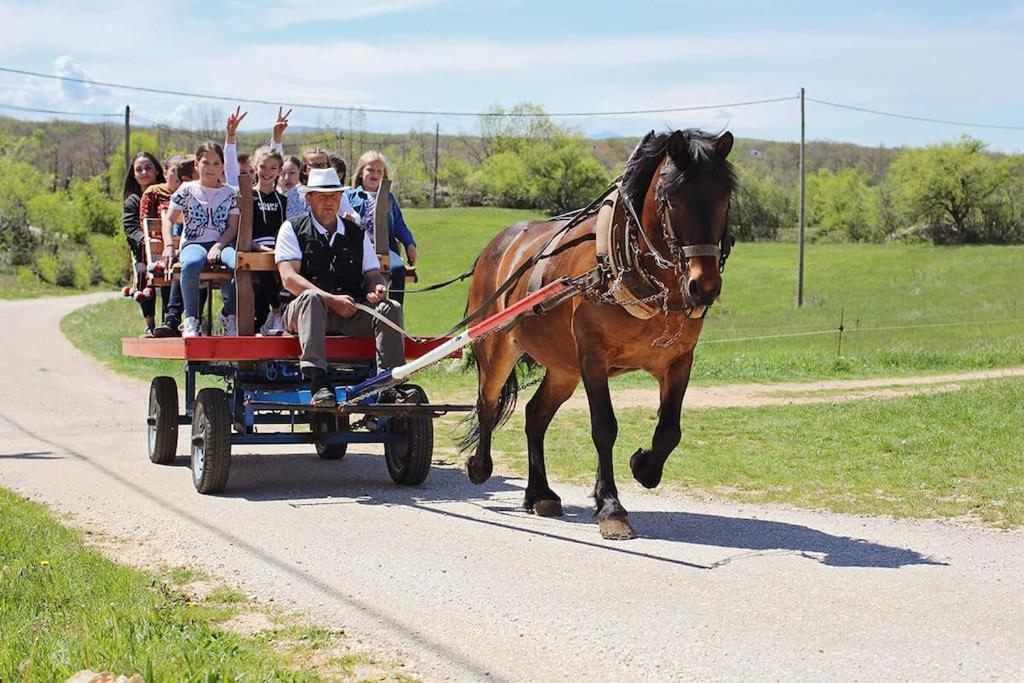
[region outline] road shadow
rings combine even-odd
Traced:
[[[52,452],[21,452],[19,453],[0,453],[0,459],[15,459],[38,460],[60,459],[64,456],[57,455]]]
[[[468,523],[480,524],[694,568],[713,569],[737,559],[732,558],[710,565],[702,565],[634,549],[629,542],[604,541],[598,534],[593,511],[589,506],[564,505],[564,515],[537,527],[538,519],[521,508],[522,481],[495,475],[483,485],[473,485],[461,469],[435,466],[422,486],[402,487],[391,482],[382,456],[352,452],[340,461],[325,461],[310,453],[262,455],[241,453],[233,456],[229,484],[221,496],[256,501],[285,501],[296,507],[346,504],[405,506]],[[782,553],[796,554],[830,567],[896,568],[913,565],[947,565],[913,550],[830,533],[802,525],[784,522],[679,511],[640,511],[630,512],[630,520],[640,538],[745,551],[743,558]],[[432,507],[431,503],[455,502],[474,505],[484,512],[478,516]],[[581,524],[593,529],[593,540],[578,539]],[[175,464],[187,466],[188,458],[178,458]]]

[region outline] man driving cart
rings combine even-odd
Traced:
[[[281,225],[275,245],[275,259],[288,302],[283,313],[283,326],[288,332],[298,335],[301,349],[300,367],[311,383],[311,404],[319,406],[334,406],[337,400],[328,376],[324,336],[334,334],[375,338],[377,371],[381,372],[405,363],[403,335],[397,330],[403,327],[403,312],[400,304],[388,299],[387,284],[369,236],[357,223],[339,215],[343,193],[342,185],[335,169],[311,169],[305,190],[309,211]],[[393,323],[388,325],[381,318]]]

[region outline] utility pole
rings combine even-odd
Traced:
[[[431,208],[436,208],[436,199],[438,183],[439,150],[439,123],[435,123],[434,155],[433,188],[431,202]]]
[[[127,174],[131,166],[130,132],[130,108],[127,104],[125,107],[124,134],[124,145],[125,173]]]
[[[806,198],[805,167],[805,89],[801,86],[800,93],[800,115],[801,119],[800,130],[799,168],[800,180],[799,234],[798,263],[798,283],[797,302],[798,308],[803,306],[804,266]]]

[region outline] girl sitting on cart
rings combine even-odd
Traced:
[[[182,333],[185,338],[200,335],[199,306],[199,276],[205,264],[222,264],[233,270],[235,263],[235,250],[233,245],[238,229],[239,213],[236,191],[224,182],[224,154],[220,145],[211,141],[203,144],[196,151],[196,173],[200,179],[182,184],[172,196],[163,223],[165,271],[169,272],[176,255],[181,262],[180,284],[184,305],[185,318]],[[223,311],[220,318],[225,335],[237,336],[237,325],[235,317],[235,289],[233,280],[221,284]],[[183,223],[180,251],[174,249],[172,238],[172,223]]]

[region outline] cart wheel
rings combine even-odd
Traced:
[[[193,482],[197,491],[204,494],[213,494],[221,492],[226,484],[230,468],[231,446],[231,414],[229,408],[227,395],[223,390],[214,388],[204,388],[199,393],[195,401],[192,427],[191,467]]]
[[[388,434],[406,436],[402,442],[388,442],[384,443],[385,459],[389,474],[396,484],[412,486],[421,484],[429,474],[433,448],[433,423],[430,415],[411,415],[389,418],[384,431]],[[428,400],[424,391],[416,385],[405,385],[396,390],[404,402],[426,404]]]
[[[335,433],[348,431],[349,425],[348,415],[340,417],[324,413],[311,413],[310,428],[313,433],[328,436]],[[317,453],[320,458],[327,460],[338,460],[343,458],[347,451],[347,443],[333,444],[328,444],[318,440],[315,444]]]
[[[178,436],[178,397],[175,379],[165,376],[159,376],[152,380],[149,396],[148,435],[148,451],[151,462],[158,464],[170,464],[175,460]]]

